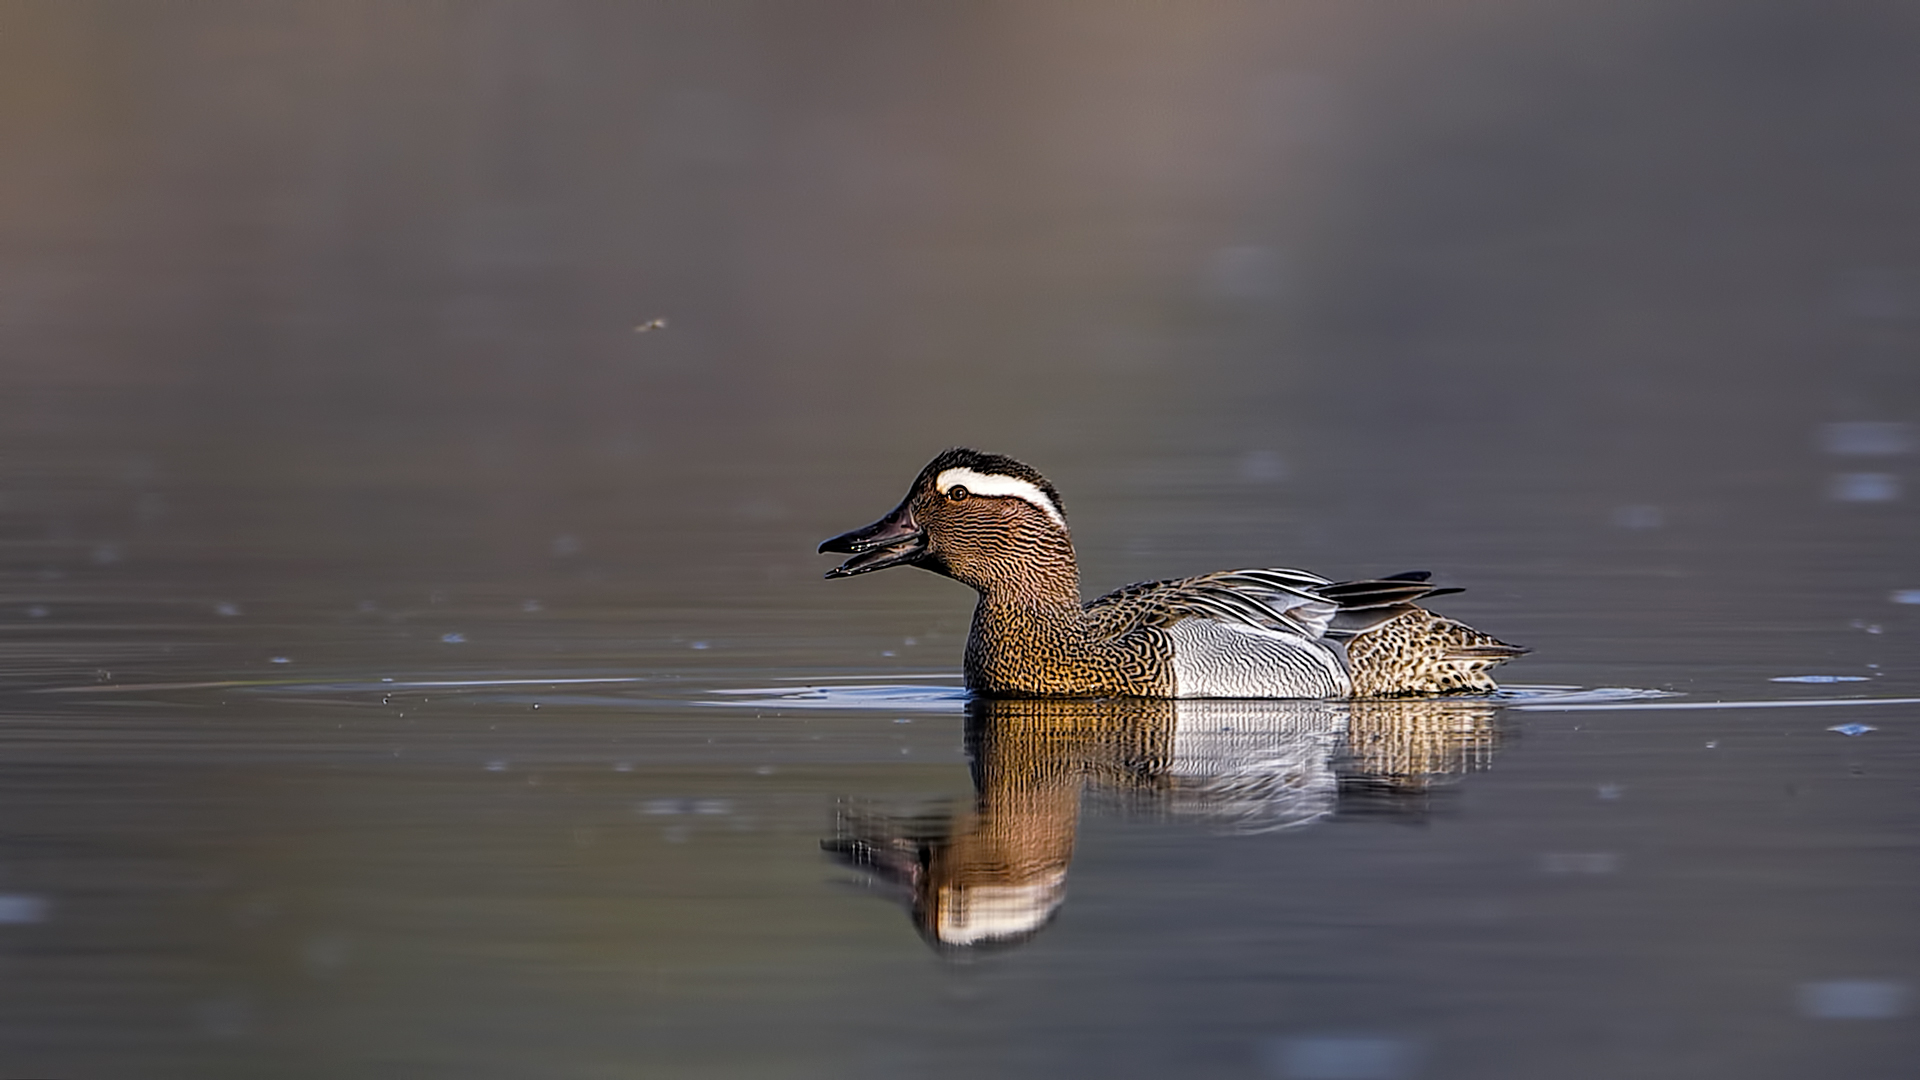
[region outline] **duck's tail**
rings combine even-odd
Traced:
[[[1379,579],[1339,583],[1319,588],[1316,592],[1339,605],[1327,635],[1342,640],[1347,650],[1356,697],[1371,697],[1492,691],[1498,687],[1487,671],[1499,664],[1531,650],[1508,644],[1455,620],[1439,616],[1419,606],[1417,601],[1462,591],[1456,588],[1437,588],[1428,584],[1429,572],[1415,571]]]

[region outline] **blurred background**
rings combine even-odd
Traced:
[[[1591,7],[1479,0],[1462,4],[628,4],[9,4],[0,18],[0,368],[11,542],[113,547],[131,566],[187,545],[222,545],[241,563],[298,558],[303,570],[406,562],[477,575],[548,563],[558,546],[667,592],[817,570],[807,543],[883,510],[932,452],[962,443],[1030,459],[1060,483],[1101,578],[1187,569],[1127,555],[1189,529],[1164,503],[1192,484],[1242,485],[1245,507],[1275,527],[1247,557],[1326,564],[1391,521],[1434,544],[1434,531],[1516,529],[1513,512],[1579,516],[1598,534],[1711,529],[1729,496],[1765,476],[1791,476],[1778,525],[1830,511],[1834,471],[1888,474],[1852,494],[1899,499],[1910,459],[1837,461],[1822,452],[1821,424],[1915,419],[1920,339],[1920,80],[1911,65],[1920,19],[1905,3],[1622,3]],[[689,532],[751,564],[672,565]]]
[[[823,584],[818,540],[878,517],[937,450],[964,444],[1029,460],[1061,487],[1089,589],[1237,565],[1296,565],[1341,578],[1427,567],[1470,591],[1444,608],[1534,649],[1515,680],[1764,695],[1769,677],[1840,671],[1910,693],[1920,594],[1915,425],[1920,407],[1920,9],[1910,3],[1794,0],[1082,3],[76,3],[9,0],[0,10],[0,676],[12,706],[12,889],[61,907],[128,827],[188,863],[231,841],[200,914],[159,917],[126,940],[203,958],[262,894],[241,867],[320,856],[220,831],[250,815],[283,823],[358,799],[308,788],[310,764],[283,747],[289,784],[172,781],[157,761],[236,763],[292,729],[176,701],[164,738],[129,711],[56,713],[32,689],[285,675],[598,672],[735,685],[794,675],[956,671],[970,599],[949,583],[906,572]],[[158,967],[84,975],[69,952],[30,953],[29,984],[9,1036],[52,1063],[99,1031],[172,1031],[121,976],[134,970],[197,1039],[240,1038],[272,1013],[232,955],[175,987]],[[850,772],[760,808],[812,889],[821,798],[877,779]],[[1863,902],[1853,953],[1915,975],[1895,889]],[[1714,955],[1825,934],[1796,900]],[[267,983],[338,969],[324,918]],[[812,931],[856,901],[818,897],[778,940],[818,962]],[[479,1027],[426,1050],[395,1033],[387,1062],[427,1068]],[[660,926],[729,942],[738,925],[678,908]],[[1911,748],[1899,775],[1876,822],[1910,822]],[[1740,1075],[1825,1062],[1770,1044]],[[1653,1040],[1614,1065],[1707,1061]],[[680,1059],[683,1068],[723,1040],[719,1005]],[[78,906],[75,927],[119,926],[127,908]],[[1879,1044],[1854,1064],[1892,1069],[1912,1041]],[[1727,1013],[1718,1054],[1767,1024]],[[592,755],[550,732],[514,752]],[[423,961],[406,970],[448,994],[461,979]],[[867,920],[917,950],[904,921],[879,907]],[[162,887],[116,862],[128,897]],[[937,786],[967,788],[952,747]],[[1706,811],[1681,799],[1651,830]]]

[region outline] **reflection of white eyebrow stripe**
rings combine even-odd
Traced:
[[[1036,485],[1029,481],[997,474],[986,474],[962,467],[948,469],[940,473],[936,481],[936,488],[942,495],[955,485],[964,486],[971,493],[987,496],[1009,496],[1021,498],[1039,508],[1064,530],[1068,528],[1064,517],[1048,496]]]

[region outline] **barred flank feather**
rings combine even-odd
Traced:
[[[1358,636],[1347,646],[1354,679],[1354,697],[1364,697],[1492,691],[1498,687],[1488,672],[1492,667],[1529,650],[1501,642],[1466,625],[1415,607],[1375,631]]]

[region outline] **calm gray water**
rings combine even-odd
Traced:
[[[1367,1080],[1534,1077],[1909,1077],[1920,1058],[1920,473],[1920,239],[1914,19],[1899,5],[1406,3],[898,9],[863,5],[8,6],[0,41],[0,1075],[30,1077],[615,1077],[1168,1076]],[[1027,459],[1062,489],[1088,589],[1243,565],[1292,565],[1343,578],[1423,568],[1468,591],[1435,607],[1532,649],[1492,699],[1382,703],[970,703],[956,687],[971,595],[917,570],[827,582],[817,542],[888,510],[926,459],[956,443]]]

